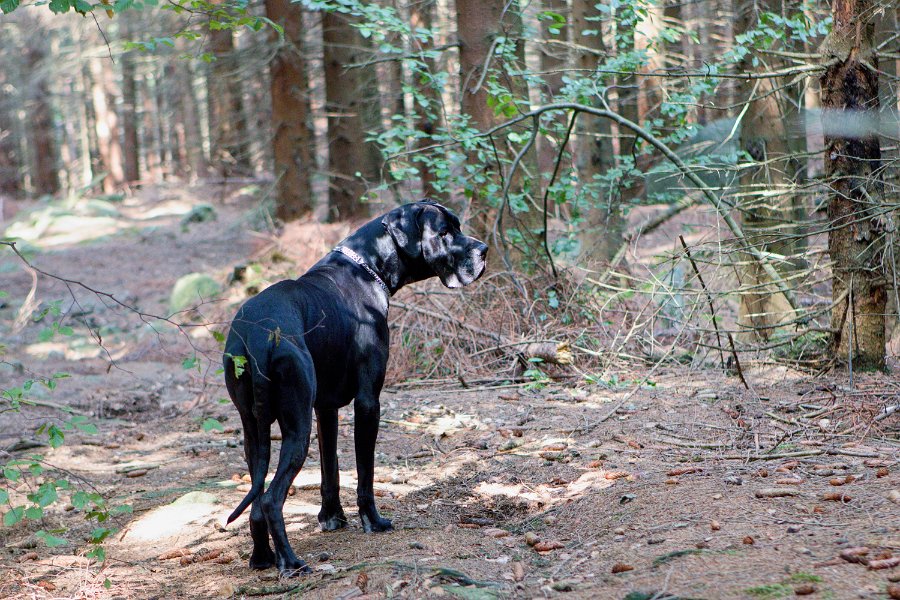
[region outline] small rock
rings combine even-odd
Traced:
[[[728,485],[742,485],[743,481],[741,477],[735,476],[728,476],[724,478],[724,483]]]
[[[652,537],[647,539],[647,544],[650,545],[656,545],[665,542],[666,538],[662,537]]]
[[[718,521],[714,520],[713,519],[710,523],[710,529],[713,531],[718,531],[721,529],[721,525]]]
[[[613,533],[616,535],[620,536],[624,536],[626,532],[627,531],[623,528],[620,527],[615,529]]]
[[[812,584],[803,584],[795,587],[794,590],[795,595],[800,596],[813,594],[817,592],[816,586]]]
[[[537,534],[531,531],[525,533],[524,538],[527,545],[532,546],[539,542],[539,538]]]
[[[425,549],[425,547],[421,542],[415,541],[413,541],[409,543],[409,547],[413,549],[421,549],[419,550]]]
[[[797,533],[801,530],[801,526],[797,525],[789,525],[787,529],[787,533]]]
[[[717,493],[712,496],[713,501],[714,500],[719,500],[723,498],[722,494],[718,493]]]
[[[315,565],[314,569],[315,571],[330,574],[336,572],[336,567],[330,564],[327,563],[323,564]]]
[[[893,600],[900,600],[900,585],[888,585],[886,590],[889,597]]]
[[[887,498],[888,500],[896,504],[900,504],[900,490],[895,489],[888,491]]]
[[[319,562],[324,562],[330,560],[331,556],[328,552],[321,552],[317,557]]]

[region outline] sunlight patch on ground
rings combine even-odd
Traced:
[[[579,478],[563,486],[554,486],[543,484],[527,487],[522,484],[512,484],[500,482],[480,482],[474,491],[480,495],[489,497],[504,496],[509,498],[542,503],[546,507],[604,489],[612,486],[616,482],[606,479],[604,470],[584,472]]]

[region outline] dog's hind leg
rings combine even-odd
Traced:
[[[283,439],[277,470],[269,487],[261,498],[261,510],[266,519],[275,549],[276,564],[282,576],[292,576],[311,571],[304,562],[296,556],[288,541],[283,515],[283,507],[290,486],[302,467],[308,454],[311,431],[313,405],[315,397],[315,373],[311,356],[305,349],[300,349],[283,342],[281,348],[273,362],[272,373],[277,373],[273,388],[274,404]]]
[[[339,468],[337,454],[338,422],[338,410],[331,408],[316,409],[321,472],[321,485],[322,507],[318,515],[318,520],[323,531],[332,531],[345,527],[348,522],[341,506],[339,494]]]

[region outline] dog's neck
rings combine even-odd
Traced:
[[[397,248],[391,235],[385,231],[380,219],[375,219],[362,227],[352,235],[342,241],[339,245],[348,248],[361,257],[368,265],[388,287],[391,296],[405,285],[431,277],[435,274],[426,268],[424,261],[415,261],[401,255]]]

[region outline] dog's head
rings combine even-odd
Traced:
[[[404,259],[414,263],[424,264],[430,272],[426,275],[437,275],[447,288],[457,288],[470,284],[479,278],[485,270],[488,246],[476,238],[464,235],[461,231],[459,219],[447,208],[429,199],[404,205],[392,210],[383,217],[382,224],[393,240],[398,252]]]

